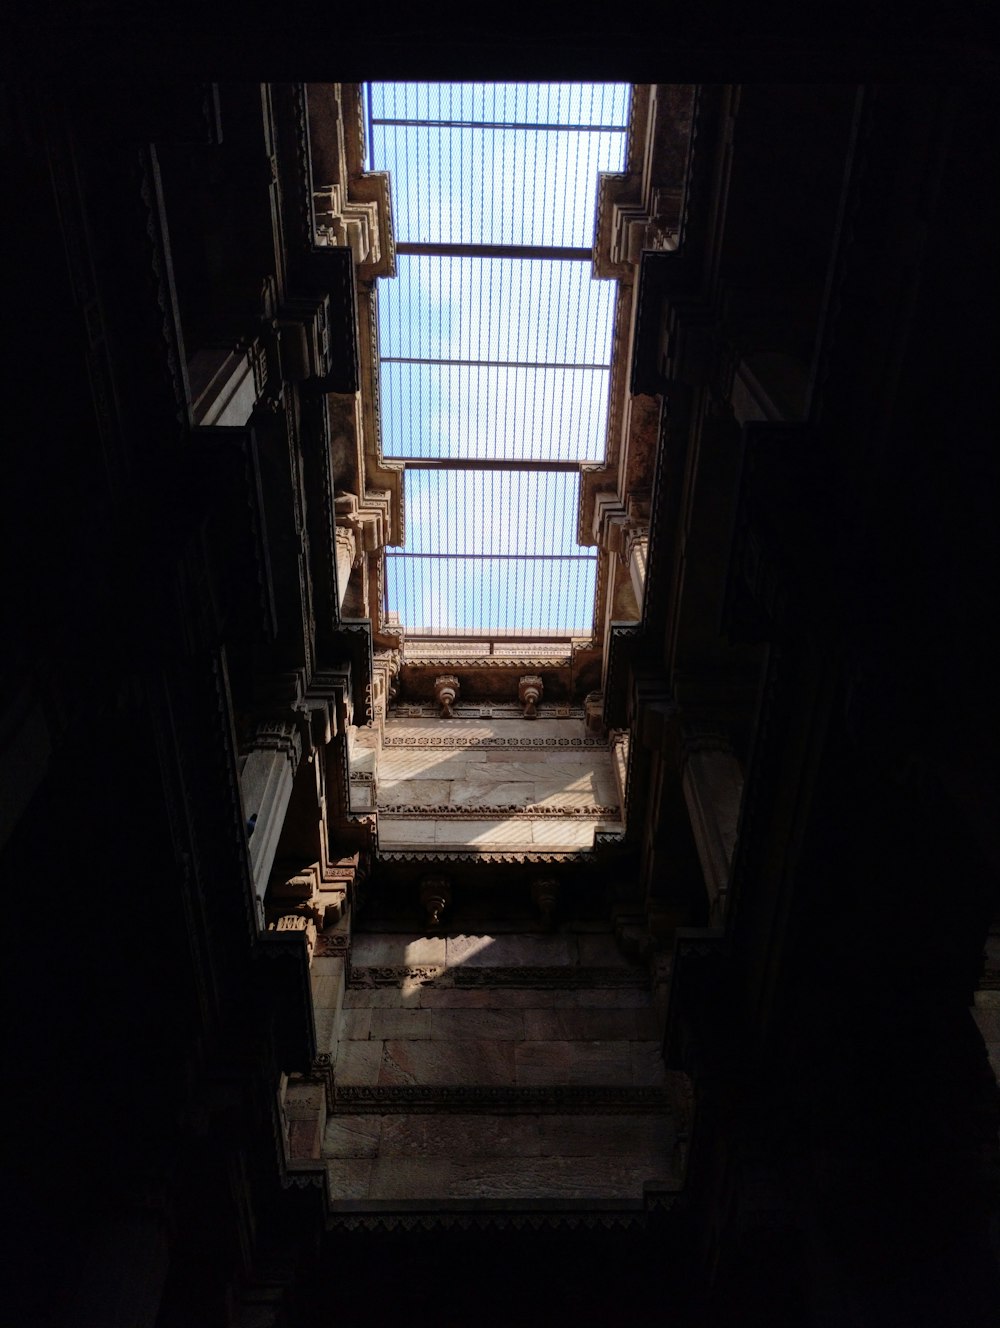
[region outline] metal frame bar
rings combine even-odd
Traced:
[[[628,125],[604,125],[537,122],[500,122],[494,121],[386,118],[375,118],[370,116],[370,124],[384,126],[499,130],[576,132],[627,133]]]
[[[592,562],[596,560],[597,553],[596,548],[593,554],[567,555],[551,554],[509,553],[433,552],[420,553],[388,548],[385,555],[389,559],[408,559],[463,560],[547,562],[557,561],[564,562]]]
[[[593,260],[593,249],[584,247],[487,244],[398,241],[395,246],[396,255],[408,256],[531,259],[589,262]]]
[[[504,459],[490,458],[439,458],[396,456],[390,454],[383,457],[385,461],[403,464],[406,468],[416,470],[483,471],[509,471],[569,473],[580,473],[584,466],[600,465],[596,462],[573,460]]]
[[[576,370],[607,370],[611,367],[609,363],[567,362],[554,362],[459,359],[430,358],[399,356],[380,356],[380,363],[408,364],[446,366]]]

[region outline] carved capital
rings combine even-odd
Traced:
[[[257,750],[269,750],[282,752],[287,755],[293,766],[297,766],[302,754],[303,743],[299,725],[293,717],[286,719],[269,719],[258,724],[251,739],[250,748]]]

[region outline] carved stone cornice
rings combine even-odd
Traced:
[[[256,726],[250,739],[244,750],[269,750],[284,753],[295,770],[301,758],[303,747],[302,737],[298,717],[290,717],[286,719],[273,718],[261,720]]]
[[[641,624],[633,622],[622,623],[612,622],[610,626],[603,691],[604,697],[604,723],[607,728],[626,728],[632,723],[627,692],[627,681],[642,640]]]
[[[581,849],[541,851],[512,851],[440,848],[424,850],[418,849],[377,849],[377,861],[387,863],[441,864],[460,863],[485,867],[497,864],[514,865],[532,864],[551,865],[574,863],[584,864],[596,861],[595,849]],[[602,833],[598,828],[595,832],[595,845]]]
[[[447,1208],[438,1200],[431,1209],[422,1210],[419,1203],[403,1209],[402,1202],[347,1201],[342,1204],[331,1201],[327,1209],[327,1226],[332,1229],[350,1231],[438,1231],[537,1231],[541,1229],[563,1232],[586,1230],[646,1230],[652,1213],[669,1211],[680,1198],[674,1190],[665,1187],[654,1191],[647,1188],[643,1198],[629,1208],[626,1201],[615,1201],[615,1208],[603,1206],[611,1201],[577,1200],[525,1201],[520,1210],[496,1209],[496,1200],[451,1201]],[[293,1172],[289,1170],[283,1184],[303,1187],[323,1185],[322,1172]]]
[[[548,737],[530,738],[478,737],[462,734],[395,735],[387,732],[383,738],[383,747],[454,747],[473,749],[501,748],[516,749],[605,749],[607,745],[603,738],[570,738]]]
[[[529,654],[526,646],[523,654],[516,656],[490,655],[472,656],[448,656],[449,645],[440,642],[441,654],[433,653],[428,650],[424,654],[419,639],[411,646],[407,647],[406,664],[408,668],[427,667],[478,670],[518,670],[529,667],[547,666],[553,668],[567,667],[571,661],[570,655],[542,654]]]
[[[477,702],[467,701],[454,703],[452,707],[453,717],[459,719],[487,719],[506,720],[523,718],[523,707],[516,703],[485,699]],[[410,703],[404,702],[393,706],[390,718],[394,721],[410,718],[431,718],[439,715],[439,707],[428,704]],[[585,719],[585,710],[583,706],[554,703],[546,706],[546,717],[561,719]],[[450,664],[461,668],[464,664],[463,660],[451,661],[434,661],[435,668]],[[523,668],[525,661],[517,661],[514,668]]]
[[[390,820],[425,819],[429,817],[452,820],[494,818],[515,819],[570,818],[574,819],[589,818],[618,819],[620,809],[616,806],[591,805],[583,806],[544,806],[517,804],[472,804],[457,806],[448,804],[405,807],[379,807],[379,819]]]
[[[399,985],[404,982],[439,989],[493,988],[498,987],[536,990],[649,989],[649,971],[644,967],[588,967],[570,968],[563,966],[449,967],[442,965],[380,966],[352,968],[348,985],[355,989],[368,989]]]

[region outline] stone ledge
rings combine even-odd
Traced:
[[[360,1115],[369,1114],[454,1112],[575,1114],[608,1115],[657,1113],[671,1115],[672,1093],[668,1087],[572,1086],[507,1086],[335,1085],[334,1114]]]

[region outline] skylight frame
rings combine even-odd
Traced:
[[[477,307],[494,311],[481,283],[472,297],[468,288],[461,287],[457,353],[452,323],[447,322],[448,307],[446,298],[437,333],[445,338],[444,353],[434,354],[433,338],[416,343],[413,354],[389,333],[390,318],[385,309],[402,287],[391,288],[380,302],[379,333],[385,352],[381,387],[384,457],[393,464],[403,464],[407,472],[478,471],[487,487],[489,474],[503,471],[567,476],[604,461],[610,381],[611,343],[615,297],[614,283],[600,283],[607,290],[597,314],[605,321],[598,328],[598,337],[603,343],[600,353],[585,359],[513,358],[498,351],[498,340],[488,349],[463,338],[483,333],[483,325],[475,323]],[[481,215],[490,219],[485,242],[471,242],[468,219],[475,216],[477,202],[461,198],[459,212],[464,207],[468,215],[455,226],[452,201],[448,200],[448,216],[436,227],[418,193],[415,207],[408,211],[405,202],[397,222],[397,259],[442,263],[437,286],[439,293],[454,277],[443,266],[446,261],[483,260],[503,259],[527,264],[541,259],[547,264],[571,263],[592,266],[592,245],[531,243],[543,233],[552,238],[580,239],[579,179],[573,183],[574,214],[570,221],[533,216],[526,220],[497,215],[492,195],[485,189],[479,204]],[[484,143],[488,134],[496,144],[504,134],[509,145],[512,130],[520,134],[564,135],[565,157],[574,149],[569,134],[615,135],[621,151],[617,161],[602,161],[601,169],[619,170],[623,167],[632,89],[624,85],[615,85],[619,122],[574,120],[568,123],[542,119],[489,119],[420,115],[374,115],[372,84],[366,86],[368,113],[366,127],[370,154],[375,152],[376,131],[387,126],[401,127],[413,135],[432,130],[478,134]],[[405,623],[408,633],[416,631],[422,639],[485,640],[520,638],[544,641],[579,639],[593,635],[593,609],[586,615],[572,615],[572,626],[560,628],[522,611],[518,626],[510,627],[511,619],[488,624],[478,620],[459,624],[446,616],[444,620]],[[463,560],[462,569],[477,558],[488,563],[488,556],[449,551],[386,550],[386,612],[393,588],[407,564],[446,565],[449,560]],[[607,91],[604,85],[500,85],[504,99],[511,93],[522,109],[534,101],[559,104],[564,96],[595,99],[595,94]],[[484,106],[495,93],[493,85],[403,85],[408,98],[429,107],[433,98],[464,101],[479,98]],[[550,566],[559,561],[578,568],[586,580],[585,590],[592,602],[596,593],[596,551],[575,545],[576,523],[574,510],[571,522],[575,553],[549,557]],[[508,394],[511,378],[521,378],[521,408],[526,415],[501,416],[501,411],[491,411],[491,375],[499,384],[506,374]],[[529,596],[540,592],[532,591],[532,565],[546,562],[531,546],[512,554],[493,555],[494,560],[509,560]],[[447,406],[439,429],[425,423],[436,415],[442,401],[472,402],[471,415],[467,409],[456,424]],[[424,382],[415,411],[411,394],[405,420],[401,414],[407,384],[411,392],[422,375]],[[589,374],[589,390],[594,399],[585,426],[580,387]],[[493,427],[490,437],[477,430],[485,399]],[[414,315],[412,303],[400,319],[405,323],[404,335],[412,334]],[[558,599],[551,599],[549,586],[557,583],[553,572],[542,593],[554,614]],[[527,243],[495,243],[498,228]],[[559,393],[561,397],[557,422],[553,406],[538,405]],[[426,221],[415,237],[407,228],[414,216],[419,226],[421,214]],[[449,398],[443,384],[446,379],[460,385]],[[545,326],[543,314],[535,309],[536,332]],[[574,233],[557,234],[560,223],[577,227]],[[557,146],[546,167],[550,173],[561,149]],[[441,142],[436,148],[439,164],[445,159],[445,148]],[[441,182],[430,178],[426,190],[431,195]],[[424,145],[428,158],[432,157],[431,138],[425,135]],[[397,204],[406,191],[398,189],[395,177],[393,187]],[[375,160],[369,164],[375,169],[383,169],[391,163]],[[551,302],[554,268],[547,266]],[[461,572],[453,568],[459,595],[462,581]],[[529,269],[526,265],[512,281],[515,286]],[[566,375],[580,375],[568,390]],[[479,164],[481,178],[485,179],[485,154]],[[539,455],[538,439],[542,439],[547,454]],[[598,282],[585,287],[590,292],[598,289]],[[588,222],[592,225],[594,209],[591,203]],[[567,329],[575,315],[566,313]],[[596,175],[586,187],[596,189]],[[395,94],[395,86],[389,85],[386,95]],[[585,323],[577,314],[575,327]],[[567,418],[565,407],[568,398],[571,409]],[[449,141],[447,150],[450,160],[453,144]],[[542,191],[552,180],[542,179]],[[414,433],[413,420],[418,420],[418,432]],[[504,163],[510,159],[505,145]],[[588,309],[591,327],[594,314]],[[580,591],[578,584],[569,599]],[[413,196],[413,179],[408,192]],[[510,185],[506,176],[500,183]]]

